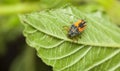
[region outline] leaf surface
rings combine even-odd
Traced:
[[[98,70],[102,71],[109,70],[119,70],[120,68],[120,59],[119,61],[120,55],[120,30],[116,25],[112,24],[106,16],[102,15],[102,13],[98,12],[90,14],[86,14],[81,11],[80,11],[74,7],[70,6],[72,7],[67,7],[56,9],[43,11],[38,13],[33,13],[25,15],[21,15],[20,18],[25,27],[24,34],[25,37],[28,44],[29,45],[37,50],[38,54],[38,55],[47,65],[51,65],[52,66],[54,71],[87,71],[89,70],[94,71]],[[77,42],[67,38],[67,35],[68,31],[66,31],[63,27],[63,26],[67,26],[70,27],[72,23],[70,22],[75,22],[79,19],[84,19],[84,17],[87,22],[87,26],[84,32],[78,36],[78,40]]]

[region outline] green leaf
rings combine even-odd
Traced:
[[[110,22],[106,15],[102,15],[101,12],[98,12],[90,14],[86,14],[81,11],[80,11],[74,7],[70,6],[72,7],[66,7],[57,9],[49,10],[44,11],[25,15],[21,15],[20,18],[25,27],[24,34],[25,37],[28,44],[29,45],[37,50],[38,56],[48,65],[52,66],[54,71],[87,71],[89,70],[94,71],[98,70],[102,71],[115,70],[119,70],[120,68],[120,59],[119,61],[120,55],[120,29],[116,26]],[[83,19],[85,18],[87,22],[87,26],[84,32],[79,36],[78,37],[78,41],[76,42],[68,38],[66,34],[69,33],[65,30],[64,30],[63,26],[67,26],[69,27],[71,26],[71,22],[75,22],[79,19]]]

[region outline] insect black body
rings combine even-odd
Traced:
[[[80,34],[80,32],[79,32],[77,27],[73,25],[71,25],[71,27],[69,31],[68,32],[68,37],[71,38],[72,38]]]
[[[69,38],[73,38],[77,36],[85,29],[86,23],[84,20],[78,20],[78,21],[71,25],[71,26],[68,32],[68,36]]]

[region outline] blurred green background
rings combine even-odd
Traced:
[[[80,10],[86,13],[93,13],[97,11],[99,11],[103,12],[103,13],[108,15],[113,23],[114,23],[118,26],[120,26],[120,0],[0,0],[0,71],[52,71],[52,67],[48,66],[47,65],[43,63],[41,59],[37,57],[36,52],[33,48],[31,48],[26,44],[24,36],[23,37],[22,32],[24,28],[20,22],[18,15],[20,14],[24,14],[38,11],[38,12],[45,9],[52,9],[60,7],[64,5],[69,4],[73,5],[79,8],[79,10]]]

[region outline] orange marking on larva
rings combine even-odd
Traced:
[[[86,28],[84,27],[82,28],[78,28],[79,32],[81,32]]]
[[[81,20],[78,21],[74,23],[76,24],[74,24],[77,28],[79,25],[82,21],[83,20]]]

